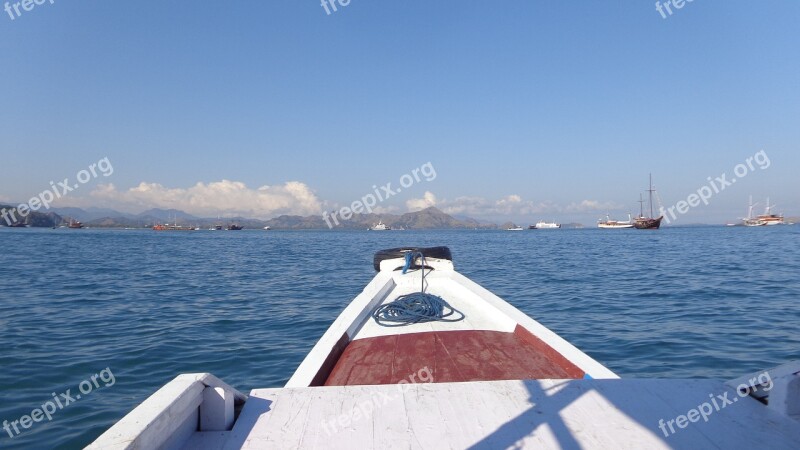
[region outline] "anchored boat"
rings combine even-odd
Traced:
[[[800,364],[793,364],[771,371],[772,377],[752,376],[725,383],[714,380],[621,380],[614,372],[516,308],[456,271],[448,247],[387,249],[374,255],[375,277],[344,310],[315,345],[282,389],[255,389],[247,396],[210,374],[187,374],[176,377],[88,446],[92,449],[172,448],[176,449],[297,448],[351,449],[356,448],[608,448],[733,447],[794,448],[800,440],[796,394]],[[738,404],[715,412],[710,424],[685,422],[669,420],[709,400],[709,393],[737,397]]]
[[[659,229],[661,222],[663,219],[663,215],[656,218],[654,218],[653,205],[653,193],[656,192],[652,183],[652,174],[650,174],[649,188],[647,191],[649,194],[649,205],[650,213],[649,217],[645,217],[644,214],[643,205],[644,201],[640,194],[640,215],[634,220],[633,226],[638,229]]]
[[[171,224],[168,223],[164,224],[157,224],[152,227],[153,230],[158,231],[195,231],[194,227],[178,225],[177,223]]]
[[[752,201],[752,196],[750,196],[749,201],[748,209],[748,213],[747,217],[743,218],[743,224],[748,227],[766,226],[768,224],[759,217],[753,217],[753,210],[757,203],[755,205]]]
[[[535,225],[531,225],[528,229],[559,229],[561,228],[561,224],[554,222],[539,221]]]
[[[764,214],[757,216],[757,220],[763,222],[766,226],[781,225],[785,224],[784,217],[782,214],[773,214],[772,209],[777,205],[770,205],[770,200],[771,199],[767,198]]]
[[[598,228],[608,229],[612,229],[633,228],[634,225],[631,219],[631,215],[629,213],[627,221],[619,221],[610,219],[610,215],[607,213],[606,220],[598,220]]]
[[[378,224],[375,225],[369,228],[370,231],[389,231],[393,229],[379,220]]]

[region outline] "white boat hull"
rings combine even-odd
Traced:
[[[602,224],[598,224],[598,228],[607,229],[617,229],[632,228],[635,226],[632,224],[604,224],[600,223]]]
[[[202,449],[323,448],[327,449],[442,448],[695,448],[704,444],[720,448],[796,448],[800,433],[797,399],[788,394],[797,390],[799,363],[772,370],[777,394],[769,393],[770,408],[740,393],[740,379],[726,384],[716,380],[620,380],[613,372],[519,310],[454,270],[450,260],[429,259],[428,292],[441,297],[466,315],[462,321],[419,323],[397,328],[380,327],[371,316],[376,307],[420,288],[420,270],[404,274],[396,268],[403,265],[404,259],[381,260],[380,271],[338,317],[293,374],[283,389],[253,389],[248,397],[209,374],[183,374],[166,385],[92,443],[89,449]],[[543,357],[576,367],[584,377],[503,379],[498,362],[526,349],[514,348],[508,354],[453,351],[432,362],[412,359],[385,361],[369,352],[362,353],[348,370],[356,373],[369,366],[385,363],[398,382],[328,385],[349,350],[364,343],[405,339],[410,346],[396,345],[394,351],[420,355],[442,346],[447,336],[509,335],[527,335],[538,347],[556,352]],[[715,411],[708,424],[698,423],[670,435],[660,433],[659,424],[674,418],[723,393],[740,401],[735,406]],[[446,369],[447,365],[464,364],[491,378],[454,382],[446,379],[463,375]],[[752,385],[752,395],[764,399],[767,390],[761,376],[742,377]],[[416,336],[435,336],[433,346],[413,344]],[[470,338],[454,344],[469,349]],[[235,411],[244,402],[240,415]]]

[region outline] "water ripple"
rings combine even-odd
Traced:
[[[519,233],[477,231],[395,232],[232,232],[158,233],[143,231],[0,229],[0,244],[7,248],[0,277],[0,388],[3,394],[0,420],[14,420],[69,388],[75,393],[80,382],[109,366],[116,378],[115,385],[101,388],[14,439],[2,437],[4,445],[19,448],[43,446],[77,448],[87,444],[179,372],[212,372],[241,390],[282,386],[336,316],[373,276],[371,256],[377,249],[410,245],[450,245],[459,271],[499,295],[625,377],[703,377],[728,378],[800,358],[798,258],[800,226],[769,229],[719,228],[666,229],[655,232],[584,230],[535,231]]]

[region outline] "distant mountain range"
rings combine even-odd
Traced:
[[[149,228],[156,224],[173,223],[177,221],[179,225],[207,228],[217,225],[226,226],[234,223],[247,229],[260,229],[266,226],[276,229],[328,229],[329,227],[321,215],[304,216],[284,215],[267,220],[252,219],[243,217],[223,218],[201,218],[177,209],[150,209],[138,214],[131,214],[105,208],[86,208],[64,207],[66,208],[52,208],[46,212],[31,212],[26,220],[21,221],[33,227],[51,227],[67,224],[72,220],[83,222],[84,226],[95,228]],[[338,225],[329,218],[330,222],[334,229],[366,229],[381,221],[393,228],[420,229],[495,229],[508,227],[511,223],[500,225],[463,216],[454,217],[443,212],[434,206],[423,210],[399,215],[391,214],[355,214],[350,220],[344,221],[340,219]],[[562,224],[562,228],[583,228],[579,223]],[[16,207],[0,204],[0,212],[4,209],[16,212]],[[800,223],[800,217],[787,217],[785,222]],[[6,226],[6,221],[0,217],[0,226]]]
[[[139,214],[124,213],[111,209],[66,207],[68,208],[53,208],[47,213],[34,212],[29,214],[28,223],[33,227],[50,227],[65,224],[71,220],[80,221],[87,227],[98,228],[149,228],[158,223],[177,223],[181,225],[205,228],[220,225],[236,224],[248,229],[258,229],[268,226],[274,229],[329,229],[321,215],[303,216],[284,215],[268,220],[251,219],[242,217],[224,218],[201,218],[179,210],[150,209]],[[350,220],[344,221],[339,219],[338,223],[329,219],[334,229],[367,229],[380,221],[394,228],[419,229],[489,229],[498,228],[495,224],[482,222],[467,217],[456,219],[433,206],[423,210],[400,215],[388,214],[355,214]],[[0,204],[0,208],[17,211],[14,207]],[[4,221],[0,218],[0,226],[5,225]]]
[[[0,211],[6,211],[7,213],[5,217],[0,217],[0,226],[8,226],[7,220],[14,224],[18,223],[27,224],[32,227],[51,227],[61,223],[65,220],[60,215],[52,211],[44,213],[40,212],[30,212],[25,219],[19,215],[15,206],[0,204]]]
[[[434,207],[430,207],[423,210],[400,215],[388,214],[356,214],[348,221],[339,220],[338,226],[333,219],[329,218],[329,222],[334,228],[357,229],[366,229],[376,224],[380,221],[393,228],[420,229],[456,229],[497,228],[495,224],[483,223],[471,218],[457,219]],[[309,216],[305,217],[285,215],[266,221],[266,224],[273,228],[304,229],[328,228],[328,225],[321,215]]]

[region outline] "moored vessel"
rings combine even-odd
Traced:
[[[379,221],[376,225],[375,225],[369,228],[369,230],[374,231],[388,231],[393,229],[389,226],[385,224],[380,220]]]
[[[650,211],[650,215],[646,218],[644,215],[643,205],[644,201],[640,195],[640,215],[636,217],[633,223],[633,226],[638,229],[659,229],[661,223],[663,219],[663,215],[656,218],[654,217],[653,196],[655,190],[652,183],[652,174],[650,174],[649,181],[649,188],[647,191],[649,194],[649,200],[648,202]]]
[[[749,197],[748,212],[747,217],[742,219],[744,225],[748,227],[766,226],[767,224],[766,222],[758,217],[753,217],[753,210],[757,203],[754,204],[752,201],[752,196]]]
[[[152,227],[153,230],[158,231],[195,231],[195,228],[190,226],[183,226],[176,223],[170,224],[166,223],[164,224],[157,224]]]
[[[781,225],[785,224],[784,218],[783,214],[772,214],[771,210],[777,205],[770,205],[770,200],[771,199],[767,198],[765,210],[764,214],[756,216],[756,219],[764,223],[765,226]]]
[[[609,229],[614,229],[633,228],[634,226],[631,219],[631,215],[628,214],[628,221],[619,221],[610,219],[610,215],[608,213],[605,219],[598,220],[598,228]]]
[[[559,229],[561,228],[561,224],[554,222],[547,222],[542,220],[533,225],[530,226],[529,229]]]

